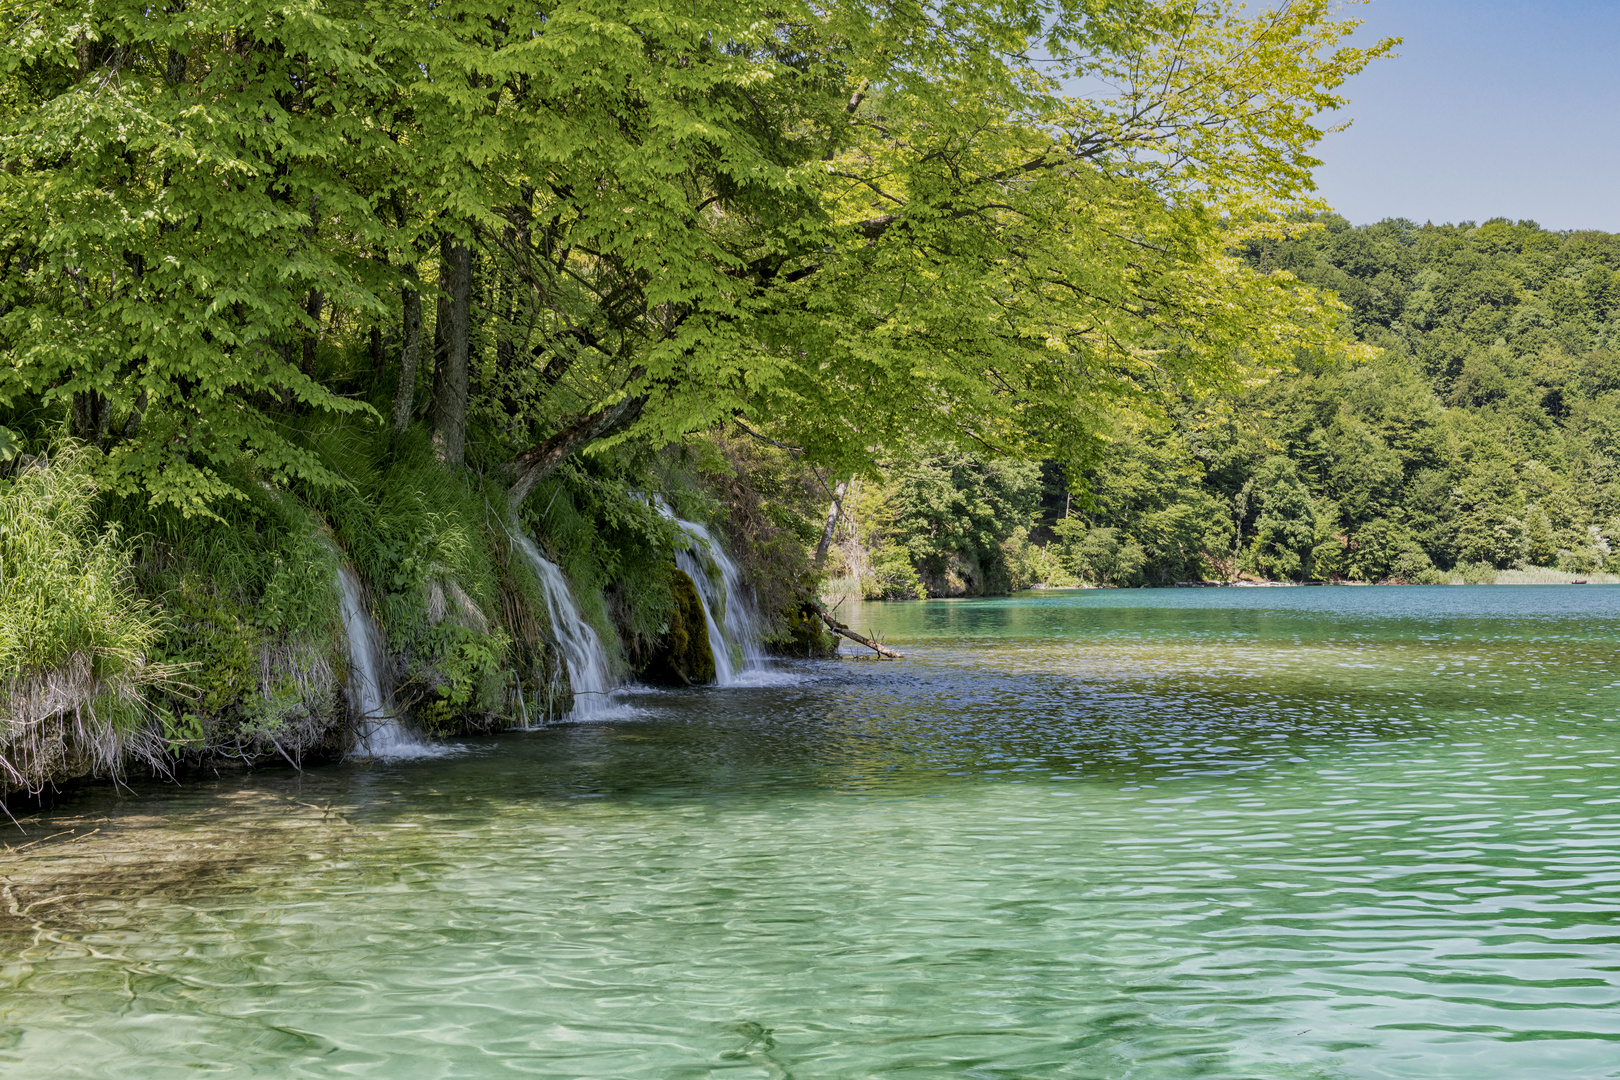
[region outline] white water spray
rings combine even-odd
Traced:
[[[677,518],[661,499],[655,505],[686,534],[690,544],[676,550],[676,565],[692,579],[704,611],[716,673],[716,682],[722,686],[734,683],[745,673],[761,671],[767,667],[761,643],[763,636],[758,617],[743,587],[741,569],[727,554],[717,539],[703,525]]]
[[[583,617],[566,577],[558,566],[545,558],[531,539],[520,533],[513,533],[512,539],[539,577],[545,596],[553,631],[567,669],[574,699],[567,719],[579,721],[598,717],[612,707],[612,693],[616,686],[607,654],[598,634]]]
[[[403,758],[435,755],[442,750],[416,738],[404,725],[393,702],[385,674],[385,653],[380,632],[366,607],[360,581],[351,568],[340,565],[338,571],[341,615],[347,638],[349,658],[347,693],[351,715],[358,719],[361,731],[360,748],[365,756],[376,758]]]

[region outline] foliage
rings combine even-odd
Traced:
[[[609,645],[610,658],[634,666],[666,628],[676,603],[669,572],[673,559],[675,530],[638,488],[652,473],[681,509],[698,514],[694,485],[678,482],[681,472],[653,462],[644,448],[625,446],[559,470],[525,504],[523,521],[569,578],[583,615]],[[612,656],[611,642],[623,637],[633,656]]]
[[[130,550],[115,526],[98,527],[95,511],[96,489],[86,451],[70,446],[58,451],[50,468],[30,467],[11,479],[0,479],[0,669],[12,680],[66,667],[75,656],[89,660],[88,677],[95,683],[142,681],[147,662],[165,627],[160,610],[137,593],[130,573]]]
[[[689,438],[662,455],[666,462],[683,462],[686,472],[668,468],[660,475],[665,491],[700,490],[714,495],[709,519],[719,521],[729,554],[741,567],[770,641],[781,643],[794,634],[805,597],[815,594],[815,572],[805,555],[819,539],[831,491],[825,473],[804,461],[801,454],[729,426]]]
[[[323,515],[338,545],[368,586],[370,604],[393,651],[405,659],[398,692],[434,730],[445,730],[468,714],[497,710],[513,666],[511,636],[501,623],[501,565],[496,553],[507,545],[506,526],[492,515],[487,495],[472,477],[447,475],[426,438],[416,435],[395,439],[378,428],[359,432],[351,426],[314,426],[305,437],[344,482],[335,486],[309,485],[302,494]]]
[[[962,0],[871,15],[861,3],[789,4],[765,12],[742,2],[556,5],[457,0],[427,10],[380,0],[322,5],[199,2],[161,8],[115,0],[84,9],[31,0],[8,9],[0,114],[0,347],[0,409],[64,419],[105,454],[99,470],[112,488],[204,515],[241,495],[240,471],[275,484],[337,486],[339,475],[285,417],[365,413],[325,364],[369,347],[379,368],[413,297],[436,301],[431,399],[447,462],[491,470],[505,464],[519,496],[573,450],[632,434],[662,445],[741,413],[843,473],[869,467],[871,448],[918,436],[1084,461],[1119,399],[1228,384],[1278,366],[1301,344],[1333,349],[1332,306],[1297,281],[1230,257],[1233,240],[1287,235],[1286,212],[1309,208],[1313,116],[1342,104],[1336,89],[1390,43],[1363,50],[1342,44],[1355,25],[1322,0],[1296,0],[1250,16],[1225,0]],[[572,432],[540,469],[525,456]],[[1064,92],[1073,78],[1113,92],[1081,97]],[[408,371],[400,393],[406,423],[418,390]],[[449,264],[469,251],[470,281]]]
[[[944,437],[961,445],[1079,464],[1091,458],[1119,401],[1151,399],[1168,384],[1200,388],[1229,384],[1281,363],[1299,344],[1333,345],[1324,308],[1288,276],[1262,273],[1229,258],[1220,216],[1251,223],[1257,211],[1299,207],[1309,186],[1310,117],[1372,53],[1333,47],[1350,25],[1333,21],[1322,3],[1292,3],[1250,19],[1220,3],[1032,7],[980,34],[951,34],[950,22],[1008,12],[945,7],[933,25],[922,10],[872,27],[875,48],[854,50],[853,126],[831,150],[822,197],[831,225],[786,248],[769,286],[752,305],[769,362],[747,373],[753,391],[736,405],[782,424],[817,457],[867,468],[869,448]],[[1068,97],[1058,90],[1067,76],[1120,88],[1116,96]],[[1041,72],[1025,58],[1043,23],[1052,64]]]
[[[1620,569],[1620,351],[1620,301],[1611,282],[1620,263],[1620,237],[1592,232],[1550,233],[1530,223],[1418,227],[1399,220],[1356,229],[1328,216],[1318,229],[1290,241],[1250,243],[1246,257],[1339,290],[1352,308],[1346,328],[1383,351],[1345,364],[1302,351],[1291,370],[1235,396],[1185,396],[1162,418],[1120,414],[1091,464],[1069,474],[1070,504],[1046,496],[1036,522],[1011,514],[1002,528],[1026,530],[1014,583],[1154,583],[1246,574],[1281,579],[1435,582],[1528,566],[1556,568],[1573,577]],[[1144,559],[1134,576],[1104,570],[1112,545],[1138,544]],[[892,542],[927,544],[903,533]]]
[[[1380,358],[1343,368],[1310,362],[1250,395],[1245,406],[1260,439],[1242,447],[1200,435],[1204,450],[1222,462],[1210,486],[1230,498],[1249,483],[1249,507],[1231,510],[1246,536],[1253,536],[1265,481],[1252,462],[1261,442],[1290,458],[1317,506],[1335,511],[1325,530],[1338,538],[1336,571],[1352,578],[1418,580],[1438,567],[1552,565],[1569,552],[1568,566],[1597,568],[1609,558],[1607,524],[1620,506],[1616,449],[1607,436],[1612,341],[1620,322],[1608,285],[1620,260],[1620,238],[1592,232],[1551,233],[1529,222],[1418,226],[1398,220],[1355,229],[1329,216],[1319,232],[1288,241],[1252,245],[1248,257],[1338,289],[1351,308],[1351,326],[1362,339],[1385,350]]]
[[[1255,537],[1248,554],[1253,566],[1266,576],[1289,579],[1299,579],[1311,575],[1317,538],[1317,512],[1309,491],[1298,476],[1295,463],[1287,457],[1271,457],[1264,462],[1256,476],[1256,487],[1259,493],[1259,512],[1255,521]]]
[[[864,599],[914,599],[929,595],[912,561],[904,533],[898,527],[898,510],[889,497],[890,488],[885,482],[863,479],[853,480],[844,502],[839,528],[844,537],[835,550],[834,564],[830,567],[837,575],[854,579]]]
[[[1309,232],[1311,148],[1344,80],[1390,46],[1355,49],[1328,0],[1294,0],[1251,14],[1227,0],[958,0],[872,11],[853,0],[760,7],[732,0],[540,2],[346,0],[325,4],[20,0],[0,23],[0,460],[69,430],[86,448],[75,465],[104,491],[81,533],[132,538],[136,586],[171,613],[150,648],[195,672],[195,686],[158,697],[173,746],[198,737],[247,757],[326,736],[342,667],[334,573],[343,558],[363,577],[409,703],[438,731],[502,709],[511,672],[541,652],[534,584],[512,563],[508,530],[520,522],[558,559],[598,631],[631,643],[632,665],[669,629],[681,601],[668,572],[675,535],[649,496],[725,530],[778,637],[804,640],[809,562],[833,484],[854,480],[848,501],[870,588],[883,595],[1000,590],[1029,577],[1045,473],[1015,460],[1131,461],[1115,449],[1121,418],[1252,383],[1299,354],[1356,353],[1333,329],[1342,308],[1294,274],[1239,253]],[[1149,466],[1093,500],[1118,512],[1080,541],[1084,574],[1112,582],[1199,570],[1220,516],[1192,498],[1197,468]],[[1581,560],[1591,552],[1516,505],[1526,540]],[[1471,368],[1470,394],[1498,392],[1484,361]],[[1161,420],[1163,460],[1189,439]]]
[[[0,792],[19,787],[37,791],[45,784],[96,767],[116,774],[127,750],[152,761],[158,751],[151,744],[143,692],[175,675],[174,669],[156,662],[152,655],[166,624],[162,611],[136,592],[130,575],[130,552],[114,526],[100,526],[95,517],[96,488],[85,452],[72,444],[59,448],[50,466],[36,465],[0,482],[0,699]]]
[[[334,663],[338,663],[336,556],[329,542],[324,542],[308,509],[284,492],[260,485],[243,484],[243,498],[220,506],[218,515],[187,518],[179,508],[129,496],[104,498],[101,516],[121,524],[136,546],[135,579],[142,594],[160,598],[169,616],[153,655],[186,671],[185,679],[153,698],[173,754],[196,753],[205,745],[271,749],[268,740],[279,739],[284,750],[322,742],[336,718]]]
[[[981,594],[1007,591],[1009,578],[1002,543],[1034,514],[1040,472],[1034,464],[1005,460],[985,461],[946,447],[923,447],[896,462],[889,479],[889,500],[895,511],[893,526],[896,535],[904,537],[905,549],[921,580],[936,594]]]
[[[193,516],[241,493],[225,476],[248,461],[268,479],[330,480],[317,459],[280,433],[272,414],[282,403],[344,414],[360,407],[331,393],[295,360],[301,338],[322,329],[308,313],[312,289],[360,311],[376,305],[355,247],[376,242],[361,184],[378,169],[390,143],[369,117],[376,71],[348,21],[312,7],[274,3],[188,5],[184,11],[114,0],[85,8],[47,2],[13,5],[5,15],[5,111],[0,117],[0,246],[8,253],[0,284],[0,406],[30,399],[72,416],[77,434],[105,452],[96,470],[112,491],[140,494]],[[319,227],[337,217],[343,228]]]
[[[1146,552],[1137,541],[1111,527],[1088,527],[1082,519],[1070,517],[1059,521],[1053,528],[1059,560],[1076,581],[1102,586],[1131,586],[1139,583],[1141,573],[1147,561]]]

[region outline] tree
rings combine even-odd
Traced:
[[[1088,528],[1082,519],[1068,517],[1053,526],[1061,551],[1060,558],[1067,569],[1079,580],[1098,585],[1137,585],[1148,556],[1141,545],[1115,528],[1107,527]]]
[[[1017,61],[1036,31],[945,48],[936,67],[871,72],[851,102],[851,128],[828,173],[829,231],[770,269],[754,307],[769,361],[776,365],[737,406],[794,427],[794,439],[821,456],[859,463],[866,447],[903,437],[946,437],[995,450],[1083,463],[1122,399],[1148,400],[1167,386],[1196,389],[1228,384],[1283,360],[1302,344],[1330,344],[1316,300],[1285,276],[1255,275],[1222,253],[1256,227],[1222,228],[1299,205],[1309,185],[1310,114],[1334,101],[1330,90],[1377,52],[1329,48],[1349,24],[1332,22],[1324,5],[1292,3],[1248,21],[1219,5],[1172,4],[1107,8],[1089,20],[1066,8],[1045,45],[1059,61],[1050,79]],[[1112,80],[1124,89],[1115,100],[1064,97],[1051,79],[1071,72]]]
[[[1299,478],[1294,461],[1285,457],[1272,457],[1265,462],[1256,478],[1256,489],[1259,494],[1260,511],[1255,524],[1255,537],[1249,549],[1247,559],[1250,566],[1266,576],[1298,580],[1310,576],[1313,569],[1312,555],[1317,544],[1317,512],[1308,490]]]
[[[111,484],[198,512],[232,492],[231,473],[331,482],[317,455],[284,427],[281,414],[364,411],[320,379],[329,339],[360,329],[380,354],[385,334],[399,341],[394,427],[411,422],[421,359],[421,297],[436,300],[430,418],[447,464],[503,470],[514,502],[579,449],[630,435],[660,442],[741,414],[845,475],[870,468],[874,449],[910,438],[944,438],[991,453],[1085,460],[1121,399],[1233,384],[1279,366],[1300,346],[1332,348],[1331,305],[1284,273],[1261,273],[1227,253],[1309,206],[1313,115],[1341,104],[1335,89],[1388,45],[1341,47],[1354,22],[1333,16],[1328,0],[1291,0],[1248,18],[1225,0],[966,0],[896,7],[876,21],[863,4],[790,2],[768,12],[734,0],[518,5],[492,0],[416,5],[358,0],[310,8],[271,3],[146,6],[115,0],[84,10],[33,0],[11,10],[1,136],[5,265],[0,402],[70,410],[79,433],[103,449]],[[1071,77],[1119,88],[1102,99],[1064,93]],[[440,280],[431,292],[415,270],[437,246]]]
[[[369,105],[386,77],[372,62],[351,21],[311,8],[268,3],[190,5],[183,14],[115,0],[92,9],[38,2],[15,8],[8,15],[0,204],[4,270],[0,274],[0,406],[29,397],[45,407],[68,404],[75,435],[106,453],[99,472],[113,491],[137,491],[193,514],[234,493],[232,475],[246,463],[268,480],[330,478],[317,456],[286,438],[270,414],[287,405],[344,414],[360,407],[333,394],[307,371],[305,343],[322,335],[322,311],[379,309],[376,288],[387,280],[352,252],[381,239],[365,188],[368,175],[385,168],[395,151],[369,121]]]
[[[1039,468],[1034,464],[1008,460],[988,461],[945,447],[934,447],[907,454],[894,467],[890,501],[895,511],[893,529],[901,536],[917,574],[937,594],[957,591],[975,594],[1006,592],[1010,584],[1002,544],[1020,525],[1027,528],[1039,495]]]

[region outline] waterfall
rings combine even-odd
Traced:
[[[440,753],[440,749],[423,743],[405,727],[393,703],[385,674],[385,653],[380,632],[366,607],[359,579],[351,568],[340,564],[338,571],[341,617],[346,633],[349,656],[347,695],[351,715],[359,719],[361,733],[359,745],[365,756],[376,758],[420,757]]]
[[[743,673],[764,670],[766,665],[761,642],[763,637],[757,616],[743,588],[741,570],[704,526],[676,517],[662,500],[657,500],[658,508],[685,533],[691,544],[676,551],[676,565],[692,579],[704,611],[715,665],[717,684],[733,684]]]
[[[573,706],[567,718],[571,720],[590,720],[611,708],[611,697],[616,685],[605,649],[597,632],[585,620],[565,576],[557,565],[545,559],[529,536],[514,532],[512,539],[534,570],[541,582],[554,635],[565,663],[574,697]]]

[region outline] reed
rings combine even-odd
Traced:
[[[1568,584],[1578,581],[1594,584],[1620,584],[1620,575],[1598,571],[1575,572],[1544,567],[1527,567],[1527,568],[1497,571],[1494,583],[1519,585],[1534,584]]]

